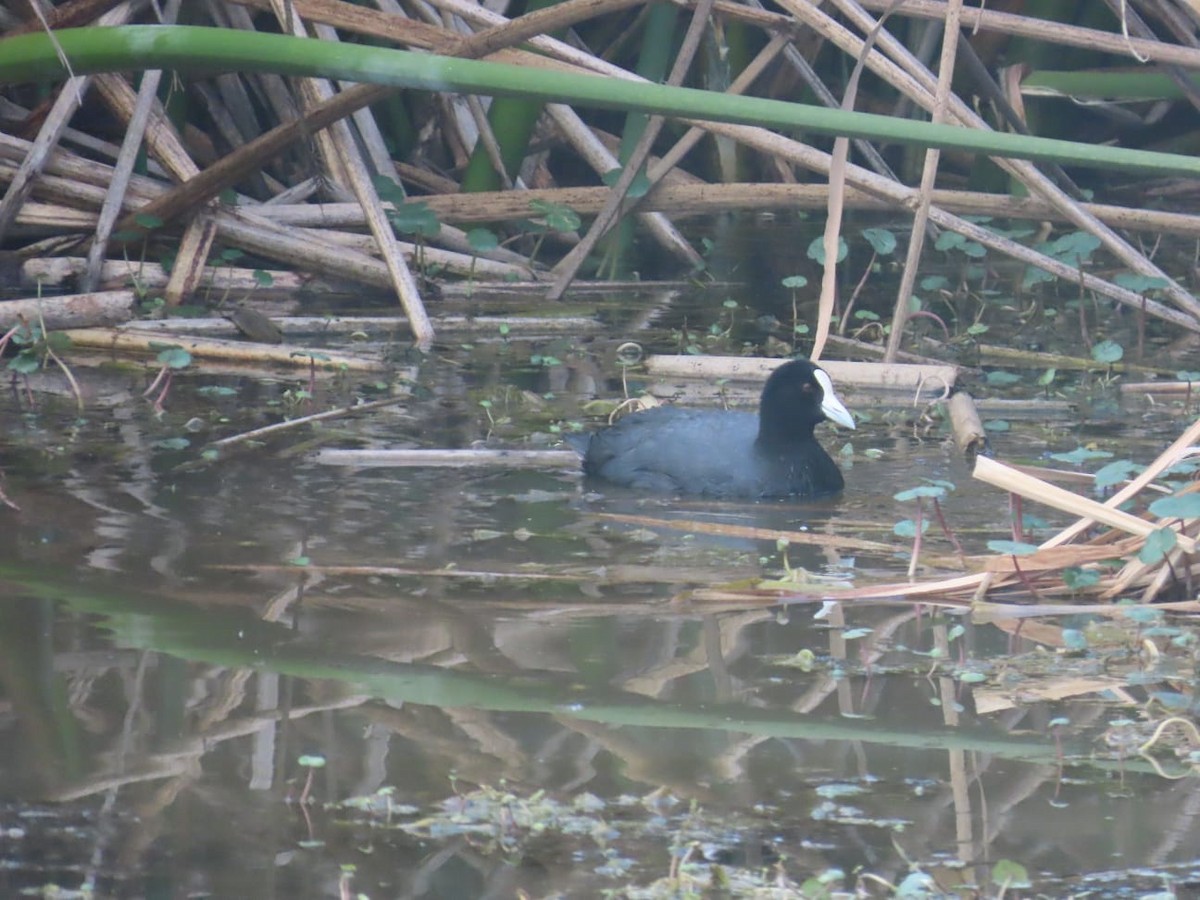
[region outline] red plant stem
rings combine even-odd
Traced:
[[[932,498],[935,516],[946,538],[950,541],[956,552],[961,557],[964,553],[960,543],[950,529],[945,519],[944,513],[937,498]]]

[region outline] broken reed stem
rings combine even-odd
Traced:
[[[979,457],[975,463],[974,477],[989,484],[1072,514],[1099,522],[1115,529],[1144,538],[1164,523],[1149,521],[1073,493],[1050,483],[1034,478],[987,457]],[[1196,552],[1195,540],[1180,533],[1177,537],[1178,544],[1189,553]]]

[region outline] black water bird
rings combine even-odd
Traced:
[[[841,491],[845,483],[840,470],[814,436],[814,426],[826,419],[853,430],[853,418],[837,397],[827,373],[807,360],[793,360],[776,367],[763,387],[758,415],[749,412],[710,410],[663,406],[628,415],[612,426],[590,434],[574,436],[568,439],[582,457],[585,475],[617,485],[654,492],[742,499],[821,496]]]

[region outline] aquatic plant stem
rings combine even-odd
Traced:
[[[860,137],[1024,159],[1049,158],[1080,165],[1123,168],[1167,174],[1200,175],[1200,159],[1189,156],[1025,136],[898,119],[883,115],[838,110],[754,97],[732,97],[716,92],[624,81],[560,69],[555,63],[541,61],[555,70],[552,79],[541,66],[521,66],[388,49],[199,26],[126,26],[61,30],[54,36],[77,74],[157,67],[200,73],[251,71],[293,75],[311,75],[438,91],[470,91],[497,96],[525,96],[598,107],[784,128],[803,128],[816,133]],[[28,34],[0,41],[0,82],[13,83],[65,75],[64,68],[48,35]]]

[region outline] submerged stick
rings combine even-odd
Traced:
[[[488,466],[508,468],[579,468],[580,457],[576,452],[569,450],[449,449],[415,449],[361,450],[327,448],[317,451],[312,458],[315,462],[328,465],[363,467],[445,467],[454,468]]]

